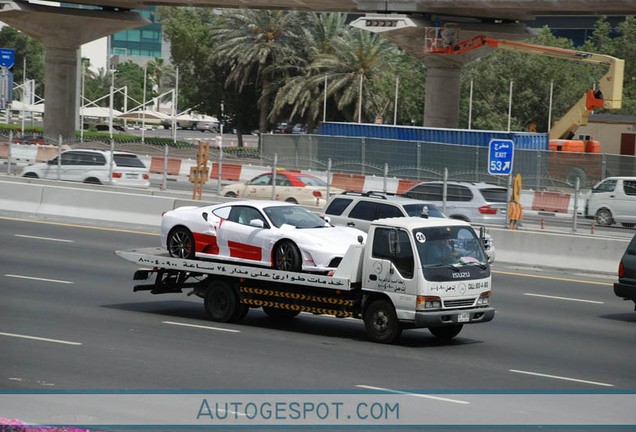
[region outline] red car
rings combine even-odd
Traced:
[[[23,136],[17,135],[15,138],[15,142],[21,144],[38,144],[43,145],[45,142],[44,137],[40,135],[34,135],[28,134],[30,135],[21,135]]]
[[[283,171],[277,171],[276,176],[276,195],[274,199],[303,205],[321,207],[325,204],[328,199],[327,194],[327,183],[317,177],[307,174]],[[272,186],[273,172],[268,172],[260,175],[243,184],[235,184],[224,187],[221,192],[222,195],[228,197],[238,197],[244,199],[272,199]],[[330,188],[330,194],[338,194],[344,191],[342,189]]]

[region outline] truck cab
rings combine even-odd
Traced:
[[[363,309],[363,317],[368,332],[375,333],[375,338],[389,342],[398,336],[402,328],[427,327],[436,337],[451,338],[457,335],[465,324],[490,321],[494,318],[495,310],[490,306],[491,286],[491,275],[488,260],[483,248],[483,234],[481,239],[467,222],[457,220],[419,217],[379,219],[371,224],[366,247],[353,247],[347,252],[360,257],[346,256],[334,276],[346,277],[360,282],[362,291],[366,293]],[[361,269],[359,274],[345,274],[347,269]],[[349,265],[354,261],[362,260],[362,265]]]

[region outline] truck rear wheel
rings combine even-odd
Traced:
[[[462,323],[457,325],[455,325],[440,327],[430,327],[429,330],[437,339],[444,340],[449,340],[453,338],[459,334],[463,327]]]
[[[367,335],[371,340],[381,343],[392,343],[400,336],[402,329],[400,325],[393,305],[389,301],[382,299],[373,301],[365,310],[363,318]]]
[[[240,317],[242,311],[241,306],[248,307],[245,305],[240,304],[238,297],[234,289],[228,283],[221,281],[216,281],[211,283],[206,293],[204,300],[205,310],[212,320],[220,322],[232,322],[234,317],[235,320]]]

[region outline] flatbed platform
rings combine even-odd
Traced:
[[[115,254],[123,259],[144,267],[154,267],[163,269],[213,275],[257,280],[327,289],[350,291],[355,288],[350,279],[346,278],[297,272],[290,272],[261,267],[226,262],[192,259],[187,259],[171,257],[165,249],[157,247],[115,251]]]

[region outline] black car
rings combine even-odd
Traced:
[[[620,262],[618,272],[618,282],[614,284],[614,291],[616,295],[626,300],[632,300],[636,304],[636,234],[630,242]]]

